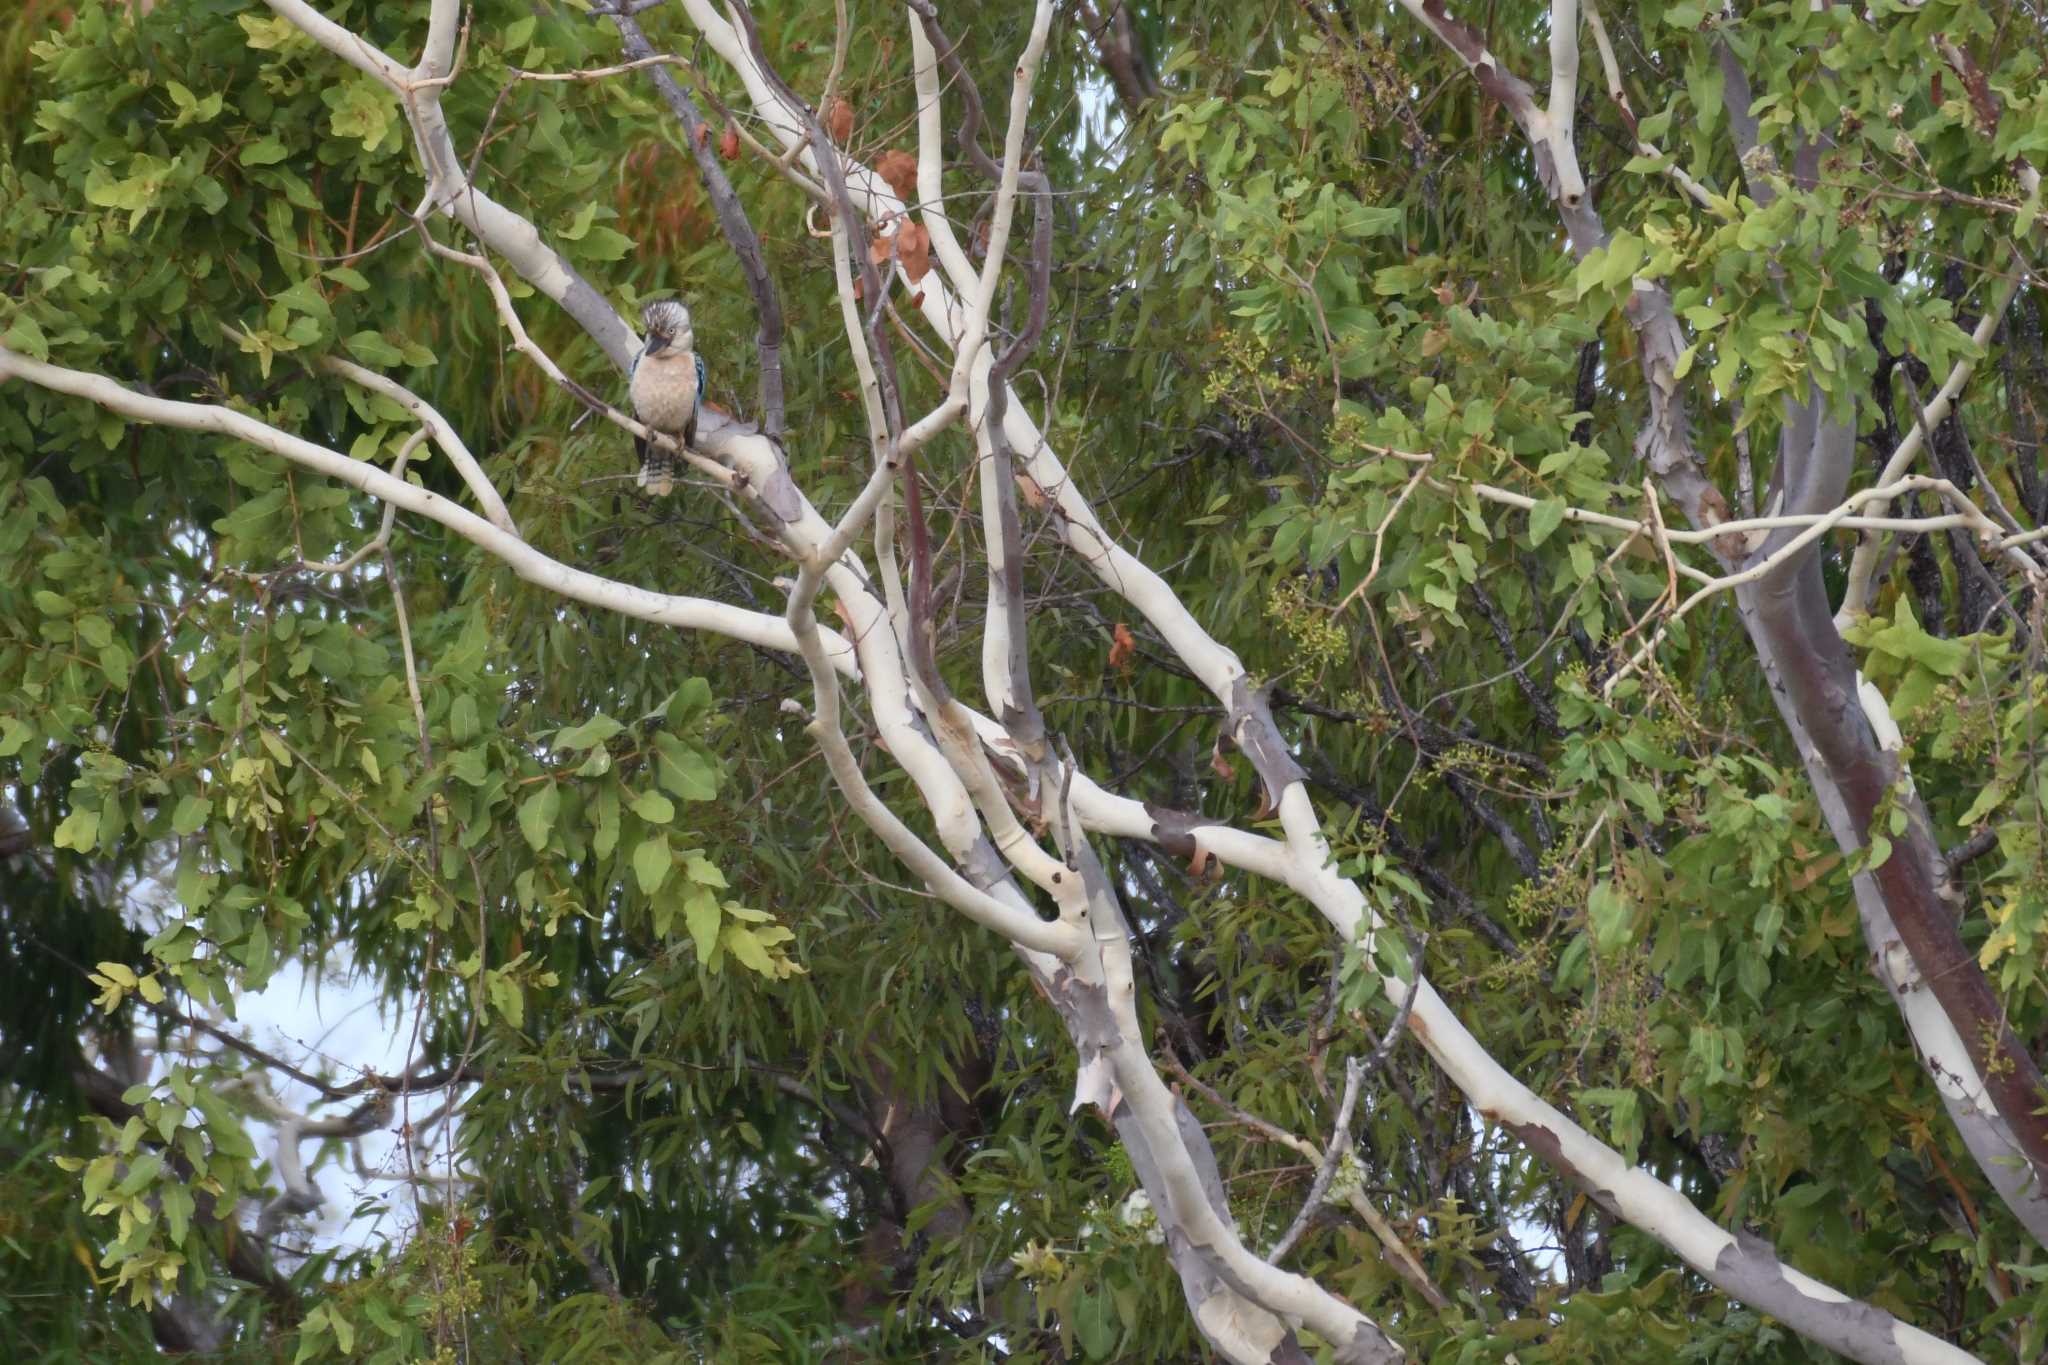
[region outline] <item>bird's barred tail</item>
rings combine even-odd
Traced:
[[[643,439],[636,438],[635,445],[640,457],[640,466],[636,481],[640,490],[651,497],[667,497],[673,490],[676,472],[675,457],[672,453],[652,445]]]

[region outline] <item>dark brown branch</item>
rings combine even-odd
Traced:
[[[1077,0],[1076,8],[1097,54],[1098,62],[1111,81],[1127,111],[1135,114],[1143,104],[1161,93],[1162,87],[1148,57],[1138,39],[1128,7],[1120,0],[1112,0],[1109,14],[1104,18],[1088,0]]]
[[[1998,844],[1998,833],[1995,827],[1988,825],[1977,830],[1966,840],[1944,853],[1943,860],[1952,877],[1956,870],[1993,850]]]
[[[784,434],[786,411],[781,353],[785,324],[780,302],[759,238],[711,144],[709,130],[696,104],[664,65],[653,65],[642,69],[677,118],[728,243],[745,276],[754,301],[758,322],[756,345],[760,370],[761,432],[779,442]],[[643,0],[596,12],[610,16],[621,37],[623,53],[632,61],[657,55],[633,15],[650,6]]]

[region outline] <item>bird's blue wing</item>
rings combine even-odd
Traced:
[[[695,373],[696,383],[693,404],[693,420],[701,410],[707,375],[705,361],[699,352],[695,357]]]

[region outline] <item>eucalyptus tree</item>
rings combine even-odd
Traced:
[[[1443,1360],[2034,1360],[2044,1344],[2042,1091],[2044,397],[2036,219],[2048,115],[2036,8],[1515,4],[815,6],[186,0],[27,16],[1,49],[23,78],[0,167],[0,559],[6,903],[9,1192],[63,1233],[10,1239],[8,1332],[45,1352],[600,1358]],[[285,961],[345,971],[409,1019],[403,1072],[258,1047],[232,1020]],[[689,446],[637,424],[623,398],[644,300],[689,303],[708,401]],[[309,1246],[307,1215],[377,1131],[397,1134],[398,1231],[365,1245]],[[671,497],[636,487],[633,439],[669,448],[687,473]]]

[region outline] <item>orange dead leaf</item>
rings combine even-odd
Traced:
[[[1050,501],[1042,487],[1028,473],[1016,472],[1013,477],[1023,501],[1034,511],[1043,512],[1049,508]]]
[[[1212,751],[1212,771],[1225,781],[1234,781],[1236,774],[1233,766],[1220,748]]]
[[[729,162],[738,159],[740,152],[740,140],[735,125],[728,123],[721,134],[718,147],[720,157]]]
[[[914,201],[916,197],[917,160],[913,155],[897,149],[892,149],[882,154],[875,164],[876,171],[906,203]]]
[[[1112,644],[1108,658],[1109,665],[1112,669],[1123,671],[1128,669],[1135,654],[1135,640],[1125,623],[1119,622],[1114,627]]]
[[[1815,860],[1808,862],[1788,879],[1788,886],[1795,891],[1804,891],[1830,872],[1843,860],[1840,852],[1833,852]]]
[[[835,97],[825,112],[826,129],[835,142],[845,144],[851,135],[854,123],[854,112],[852,106],[842,97]]]
[[[703,146],[709,141],[710,130],[708,124],[700,124],[696,130],[696,140],[699,147]]]
[[[896,233],[896,249],[907,276],[914,284],[930,272],[930,239],[928,231],[920,224],[904,222]]]

